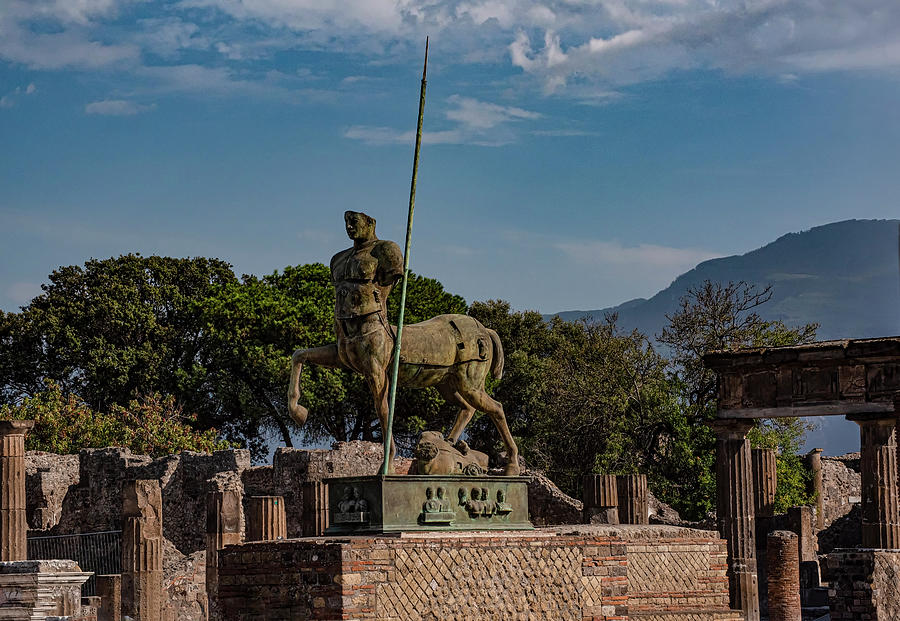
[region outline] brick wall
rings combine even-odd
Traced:
[[[741,614],[729,611],[725,544],[713,532],[661,526],[588,526],[577,528],[544,529],[522,533],[478,533],[408,534],[397,537],[357,537],[292,540],[229,546],[220,556],[219,607],[231,621],[279,621],[297,618],[324,619],[436,620],[443,619],[590,619],[600,621],[620,619],[683,621],[737,621]]]
[[[854,620],[895,621],[900,618],[900,550],[872,549],[838,549],[827,556],[828,573],[832,580],[829,592],[829,603],[832,621]]]

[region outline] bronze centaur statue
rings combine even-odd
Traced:
[[[304,425],[308,415],[308,409],[299,404],[301,371],[304,363],[354,370],[364,376],[373,395],[376,411],[385,434],[388,418],[389,369],[397,330],[387,322],[386,302],[391,289],[403,276],[403,258],[399,247],[391,241],[379,240],[375,234],[375,220],[364,213],[348,211],[344,215],[347,233],[354,245],[331,259],[331,271],[336,290],[335,315],[336,344],[294,351],[288,397],[290,415],[297,424]],[[434,386],[446,400],[459,406],[459,411],[447,440],[456,443],[477,409],[488,414],[496,426],[507,449],[506,475],[519,475],[518,449],[509,430],[502,405],[486,393],[484,386],[488,372],[498,380],[502,375],[504,360],[503,350],[498,334],[467,315],[447,314],[403,327],[398,383],[415,388]],[[390,449],[391,465],[396,454],[393,440]]]

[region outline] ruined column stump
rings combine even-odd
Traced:
[[[121,621],[121,611],[122,605],[121,592],[122,582],[120,574],[96,575],[96,591],[100,598],[100,605],[98,613],[97,621]]]
[[[635,475],[620,475],[616,476],[618,505],[618,517],[621,524],[649,524],[649,506],[647,482],[646,475],[637,474]]]
[[[897,418],[873,415],[847,416],[860,426],[861,515],[862,546],[867,548],[900,549],[900,499],[898,493],[896,426]]]
[[[301,530],[302,536],[306,537],[319,536],[323,535],[328,525],[328,488],[322,481],[311,481],[302,483],[301,492],[302,501]]]
[[[18,420],[14,421],[0,421],[0,561],[18,561],[27,559],[27,534],[25,472],[25,436],[35,423],[30,420]]]
[[[617,483],[616,476],[607,474],[588,474],[583,477],[583,522],[587,524],[593,523],[600,524],[619,524]]]
[[[790,530],[798,536],[799,556],[800,562],[814,562],[818,560],[817,549],[818,551],[818,543],[814,528],[815,522],[814,507],[806,506],[799,507],[792,507],[788,509],[788,522],[790,525]]]
[[[767,538],[768,611],[770,621],[801,621],[801,611],[798,537],[794,532],[781,530],[770,533]]]
[[[812,475],[812,491],[816,498],[816,530],[823,530],[825,526],[824,499],[824,489],[822,463],[821,458],[823,451],[821,448],[814,448],[807,454],[806,459],[807,465]]]
[[[777,476],[776,455],[773,449],[756,448],[751,450],[753,485],[754,513],[756,518],[768,518],[774,516],[774,509],[777,484]]]
[[[286,516],[283,496],[255,496],[249,498],[246,517],[247,525],[247,541],[269,541],[286,538]]]
[[[219,619],[218,611],[215,609],[216,593],[218,586],[218,572],[217,568],[219,551],[227,545],[241,544],[240,516],[242,495],[239,490],[212,491],[207,494],[206,558],[206,586],[208,602],[209,619]]]
[[[755,524],[750,441],[745,437],[753,425],[753,421],[741,419],[718,419],[708,423],[716,434],[717,518],[719,532],[727,543],[731,606],[744,612],[746,621],[759,621],[760,617],[757,566],[755,551]]]
[[[161,489],[157,480],[137,480],[125,485],[123,492],[123,523],[122,546],[123,566],[122,583],[122,612],[136,621],[161,621],[163,604],[162,573],[163,553]]]

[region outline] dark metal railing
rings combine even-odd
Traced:
[[[96,594],[95,575],[114,574],[121,573],[121,548],[122,530],[54,536],[37,536],[28,538],[28,558],[36,560],[67,559],[76,561],[82,570],[95,573],[82,587],[82,596],[92,596]]]

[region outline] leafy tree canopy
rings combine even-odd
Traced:
[[[228,448],[230,444],[219,439],[215,430],[197,431],[191,426],[192,417],[184,415],[171,396],[165,397],[155,394],[130,402],[124,406],[113,404],[107,413],[96,411],[74,394],[64,395],[59,385],[49,381],[46,389],[13,405],[5,404],[0,407],[0,420],[35,420],[35,427],[26,437],[26,449],[51,452],[61,454],[77,453],[81,448],[125,447],[137,454],[160,456],[187,450],[206,452]]]
[[[301,434],[307,441],[373,439],[378,431],[372,399],[363,381],[351,372],[310,367],[304,371],[303,396],[311,410],[310,422],[300,431],[287,416],[285,400],[291,354],[295,348],[316,346],[334,342],[334,291],[328,268],[320,264],[293,266],[264,277],[235,277],[229,264],[212,258],[179,259],[131,254],[58,269],[52,273],[41,294],[18,313],[0,313],[0,402],[12,405],[43,392],[46,379],[56,382],[63,394],[76,396],[96,411],[110,412],[114,406],[125,406],[142,395],[158,393],[174,397],[176,404],[197,417],[193,423],[197,429],[220,428],[227,439],[248,445],[258,457],[266,453],[270,430],[276,431],[284,444],[291,445],[292,435]],[[410,274],[406,318],[412,323],[442,313],[466,312],[463,298],[446,292],[436,280]],[[395,423],[398,440],[407,442],[430,421],[451,416],[434,390],[402,392]],[[388,300],[389,315],[395,322],[398,311],[399,287]]]

